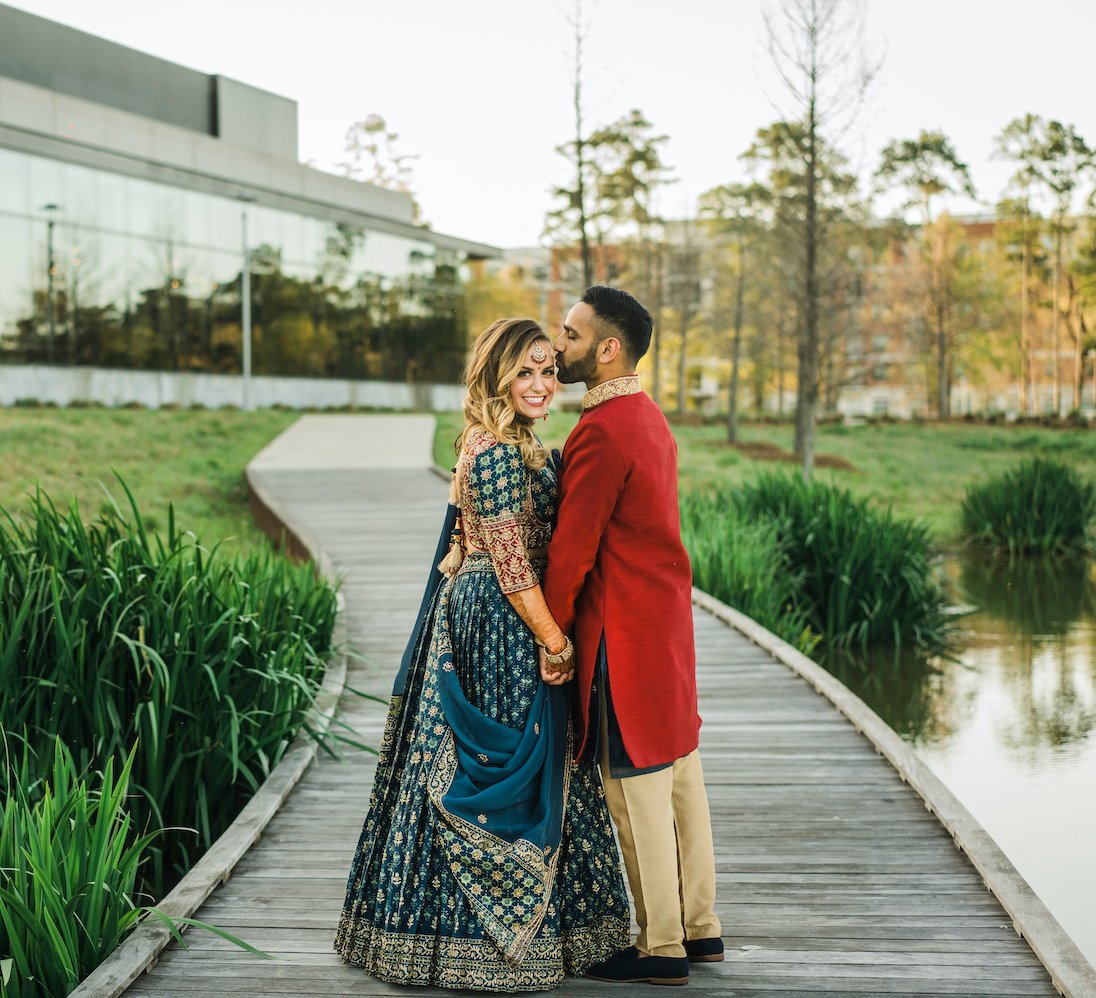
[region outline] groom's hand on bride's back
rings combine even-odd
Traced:
[[[573,679],[574,673],[572,665],[565,672],[555,668],[546,659],[547,652],[543,647],[539,647],[538,652],[540,672],[542,678],[545,683],[556,686],[561,685]]]

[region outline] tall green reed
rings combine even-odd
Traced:
[[[27,744],[12,762],[9,739],[4,737],[4,776],[0,798],[0,998],[57,998],[67,994],[110,954],[143,917],[158,917],[184,946],[179,927],[184,924],[210,931],[259,956],[269,956],[230,933],[195,918],[171,918],[155,908],[139,905],[137,884],[157,832],[139,834],[127,810],[129,784],[137,749],[132,749],[115,776],[115,759],[109,759],[100,773],[79,772],[71,754],[59,739],[46,748],[39,762]]]
[[[134,742],[141,747],[132,761],[130,815],[138,829],[167,829],[149,848],[151,860],[139,886],[155,898],[211,844],[278,761],[302,726],[322,677],[335,621],[335,593],[306,566],[298,566],[269,550],[230,562],[177,528],[170,510],[166,534],[149,535],[129,490],[126,515],[115,505],[85,526],[75,506],[62,513],[41,493],[33,499],[30,520],[0,522],[0,722],[9,731],[25,731],[32,747],[58,738],[69,748],[79,769],[105,766],[108,760],[125,758]]]
[[[1063,554],[1083,551],[1091,547],[1089,528],[1096,513],[1096,485],[1084,479],[1077,470],[1060,462],[1044,458],[1036,458],[1025,462],[985,482],[969,487],[962,501],[960,511],[962,533],[975,545],[1016,555],[1031,553]]]
[[[811,633],[818,635],[829,648],[862,648],[875,645],[941,646],[947,638],[946,597],[933,562],[927,527],[916,521],[899,518],[838,487],[820,482],[805,483],[797,476],[769,472],[738,488],[714,493],[709,502],[710,530],[718,545],[737,530],[761,524],[771,530],[776,543],[767,558],[780,572],[786,573],[793,592],[791,602]]]
[[[810,653],[821,637],[810,630],[806,610],[797,605],[797,596],[802,579],[788,562],[785,543],[781,541],[773,524],[765,522],[749,522],[736,514],[734,505],[725,493],[684,493],[680,501],[682,537],[690,556],[694,585],[739,610],[805,653]]]
[[[47,754],[48,776],[37,776],[29,748],[16,763],[7,765],[4,793],[0,801],[0,957],[10,961],[0,992],[3,998],[50,998],[67,994],[118,945],[142,914],[133,899],[141,863],[156,833],[136,834],[124,805],[135,756],[131,750],[115,776],[115,759],[107,759],[96,790],[80,777],[72,755],[58,739]]]

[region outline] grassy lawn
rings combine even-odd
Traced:
[[[177,526],[194,532],[207,547],[224,540],[226,553],[236,553],[266,541],[249,514],[243,471],[248,460],[299,416],[288,411],[182,411],[106,409],[40,409],[0,408],[0,506],[18,517],[28,508],[27,497],[38,483],[59,507],[77,498],[85,520],[94,516],[107,500],[102,487],[106,487],[124,509],[126,498],[113,474],[116,469],[133,492],[147,524],[166,529],[168,503],[174,503]]]
[[[816,445],[820,466],[815,476],[892,506],[897,513],[925,520],[938,544],[952,543],[958,528],[958,504],[967,486],[1036,455],[1052,457],[1074,466],[1089,479],[1096,479],[1096,432],[954,423],[946,425],[900,423],[856,426],[819,426]],[[680,482],[683,491],[749,480],[763,470],[796,468],[793,462],[778,459],[792,449],[793,430],[791,425],[747,424],[741,428],[741,447],[732,448],[726,445],[723,425],[674,425],[679,447]],[[439,416],[439,430],[435,440],[435,457],[442,466],[452,466],[452,441],[462,424],[457,413]],[[561,446],[578,415],[569,413],[553,414],[540,436],[550,446]]]
[[[88,518],[106,502],[102,485],[122,500],[111,469],[116,469],[134,491],[141,508],[155,527],[165,525],[168,502],[175,503],[177,522],[209,544],[226,539],[228,551],[250,547],[263,539],[250,517],[242,472],[248,460],[298,417],[292,412],[265,410],[259,412],[0,408],[0,506],[18,515],[37,482],[59,505],[75,497]],[[937,543],[948,544],[954,537],[958,522],[958,503],[967,485],[1040,453],[1070,463],[1090,479],[1096,479],[1096,433],[1082,430],[900,423],[858,426],[819,426],[817,448],[821,465],[817,475],[927,522]],[[794,463],[778,459],[792,448],[791,426],[749,423],[742,428],[742,447],[727,447],[722,425],[674,425],[679,447],[682,491],[749,480],[763,470],[795,468]],[[458,413],[440,414],[434,448],[435,459],[445,468],[453,465],[452,442],[462,424]],[[547,445],[560,448],[577,420],[576,412],[556,412],[540,432]]]

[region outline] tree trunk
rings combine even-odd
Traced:
[[[687,362],[687,337],[688,327],[686,318],[683,313],[679,325],[680,339],[677,378],[677,398],[676,413],[680,416],[685,414],[686,408],[687,374],[686,370]]]
[[[937,416],[940,421],[947,421],[950,417],[950,368],[948,352],[946,325],[944,317],[939,315],[936,336],[937,344],[936,355],[937,401]]]
[[[1055,417],[1061,416],[1061,384],[1059,359],[1060,339],[1060,286],[1062,243],[1062,224],[1055,224],[1055,253],[1053,271],[1052,306],[1052,404]]]
[[[575,148],[577,173],[576,190],[581,255],[585,288],[593,284],[593,266],[587,228],[585,177],[585,152],[586,144],[583,134],[581,61],[582,57],[581,0],[576,0],[575,33],[575,66],[573,92],[573,100],[575,119]]]
[[[652,364],[652,373],[651,398],[657,405],[661,405],[661,327],[662,305],[662,269],[663,259],[661,250],[656,250],[654,261],[653,307],[650,313],[653,321],[651,350]]]
[[[738,435],[737,420],[738,390],[744,304],[745,270],[744,254],[740,245],[738,257],[739,268],[736,293],[731,371],[728,402],[727,437],[729,443],[737,443]]]
[[[1020,326],[1020,384],[1019,401],[1021,414],[1027,414],[1029,410],[1030,374],[1028,351],[1029,332],[1028,327],[1029,267],[1029,255],[1027,231],[1027,221],[1025,216],[1022,237],[1021,307]]]
[[[810,76],[811,96],[809,102],[807,121],[807,140],[805,226],[805,269],[804,314],[798,349],[798,374],[799,384],[796,420],[796,453],[801,459],[802,474],[805,481],[810,481],[814,463],[815,426],[818,391],[819,334],[817,261],[818,245],[818,214],[817,195],[818,165],[816,101],[814,93],[816,69],[812,50],[812,70]]]

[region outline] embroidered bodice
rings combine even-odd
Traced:
[[[456,471],[458,499],[467,546],[489,552],[502,592],[508,593],[530,588],[540,582],[527,550],[546,546],[549,540],[557,502],[556,476],[551,464],[539,470],[526,467],[517,445],[502,443],[481,427],[468,430]]]

